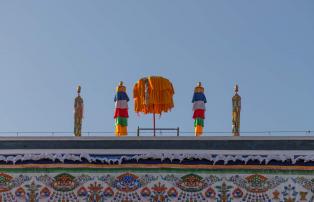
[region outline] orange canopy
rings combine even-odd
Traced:
[[[142,112],[146,114],[151,113],[160,114],[163,112],[167,112],[171,110],[174,106],[173,98],[174,90],[172,83],[168,79],[158,76],[148,76],[150,77],[145,77],[137,81],[137,82],[134,86],[133,92],[135,112]]]

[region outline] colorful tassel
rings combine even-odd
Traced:
[[[128,109],[128,101],[126,100],[119,100],[115,102],[115,108],[126,109]]]
[[[121,117],[128,118],[129,117],[128,113],[128,109],[127,108],[123,109],[119,108],[117,108],[115,109],[114,118]]]
[[[205,119],[205,110],[201,109],[196,109],[193,114],[193,119],[200,118]]]
[[[127,126],[116,125],[115,132],[116,136],[127,136]]]
[[[207,103],[206,97],[204,93],[204,89],[201,85],[201,83],[199,83],[198,86],[195,87],[193,96],[192,100],[193,106],[193,112],[194,110],[193,116],[194,122],[195,136],[201,136],[203,133],[204,122],[205,116],[205,112],[206,108],[205,107],[205,103]]]
[[[115,120],[115,124],[118,125],[124,126],[128,126],[128,119],[123,117],[117,117]]]
[[[114,99],[115,102],[119,100],[124,100],[129,101],[129,98],[127,94],[125,93],[127,92],[117,92]]]
[[[196,118],[194,121],[194,127],[199,126],[204,127],[204,119],[200,118]]]
[[[127,134],[128,116],[129,118],[128,111],[128,104],[129,98],[126,92],[126,88],[127,87],[123,86],[123,82],[120,82],[120,84],[117,88],[117,91],[115,97],[114,96],[115,106],[114,116],[115,122],[115,132],[116,136],[126,136]]]
[[[203,127],[199,125],[198,124],[195,128],[195,136],[201,136],[203,132]]]

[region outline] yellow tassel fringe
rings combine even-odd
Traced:
[[[170,111],[170,109],[174,107],[173,97],[174,91],[172,84],[169,80],[162,77],[152,76],[151,77],[143,78],[138,81],[135,85],[133,91],[134,102],[135,112],[152,113],[161,114],[162,112],[166,112]],[[145,88],[145,84],[148,79],[148,96],[146,96]]]

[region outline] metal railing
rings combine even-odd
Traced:
[[[258,135],[271,136],[276,136],[280,135],[289,136],[299,136],[303,135],[307,136],[314,135],[314,130],[270,130],[268,131],[241,131],[240,136]],[[0,136],[58,136],[74,136],[73,132],[63,131],[0,131]],[[177,136],[194,136],[194,131],[180,131],[179,127],[176,128],[156,128],[157,134],[161,135],[165,134],[167,136],[174,134]],[[82,136],[114,136],[114,131],[82,131]],[[153,135],[153,128],[139,128],[138,126],[137,131],[130,131],[127,133],[131,136],[140,136],[140,134]],[[232,136],[232,131],[204,131],[202,136]]]
[[[155,135],[155,131],[161,131],[159,132],[164,131],[176,131],[177,136],[181,135],[180,134],[180,130],[179,127],[175,128],[142,128],[138,127],[137,130],[137,136],[140,136],[140,131],[153,131],[154,137]]]

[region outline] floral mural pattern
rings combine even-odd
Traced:
[[[42,201],[55,202],[76,202],[80,201],[89,202],[137,202],[141,201],[154,202],[170,202],[174,201],[185,202],[291,202],[307,202],[314,201],[314,175],[308,175],[266,174],[223,174],[175,172],[83,172],[66,172],[66,168],[64,172],[60,173],[52,172],[34,172],[20,173],[14,172],[4,173],[0,173],[0,201],[13,202],[25,201],[26,202],[38,202]]]

